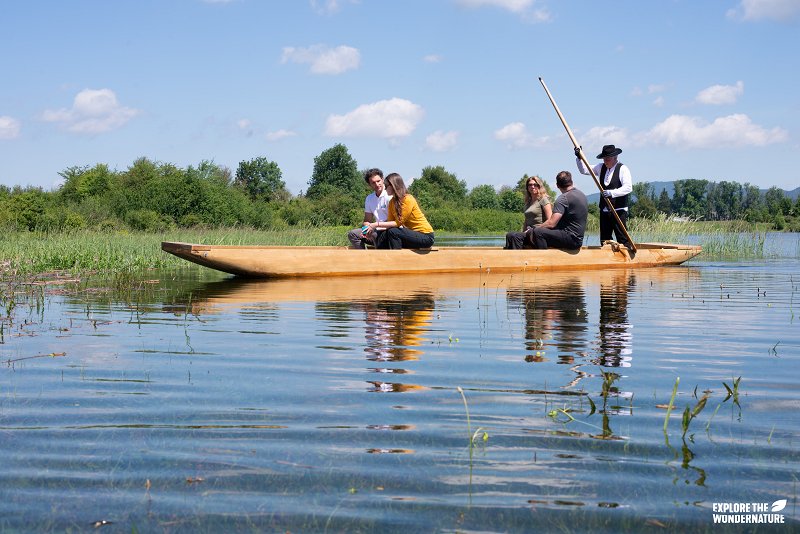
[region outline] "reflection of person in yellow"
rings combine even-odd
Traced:
[[[368,359],[378,361],[394,361],[417,360],[422,353],[421,350],[410,348],[421,345],[431,322],[435,301],[431,293],[417,293],[400,300],[372,302],[364,303],[366,317],[365,336],[367,340],[366,352]]]
[[[599,355],[595,363],[607,367],[630,367],[632,359],[631,355],[632,335],[627,313],[629,293],[635,285],[635,278],[633,273],[621,271],[600,286],[599,339]]]
[[[365,336],[367,341],[365,349],[368,359],[372,361],[391,362],[418,360],[423,353],[421,349],[413,348],[422,346],[432,318],[435,302],[432,293],[420,292],[399,300],[368,302],[363,304],[366,315]],[[370,380],[371,392],[397,393],[423,389],[422,386],[399,382],[387,376],[388,380]],[[392,376],[408,374],[406,370],[394,367],[389,369],[372,369],[373,372],[383,373]]]

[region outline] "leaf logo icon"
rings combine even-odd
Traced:
[[[788,500],[784,499],[783,500],[779,500],[774,502],[772,505],[771,510],[773,513],[782,511],[786,506]]]

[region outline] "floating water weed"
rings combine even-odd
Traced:
[[[603,377],[603,381],[601,395],[604,399],[608,398],[609,393],[616,392],[616,388],[613,387],[613,383],[620,378],[619,374],[610,372],[606,372],[601,369],[600,371]]]
[[[723,382],[723,386],[727,389],[727,395],[723,402],[725,402],[729,399],[733,398],[733,403],[739,406],[738,394],[740,381],[741,381],[741,376],[733,380],[733,387],[729,386],[727,383]]]
[[[550,418],[557,422],[564,423],[568,423],[576,420],[569,412],[573,411],[564,406],[564,408],[551,410],[548,414]],[[566,416],[567,420],[561,420],[558,418],[560,414]]]
[[[705,407],[710,394],[707,391],[699,400],[695,406],[691,411],[688,405],[687,405],[683,413],[682,422],[682,427],[683,433],[682,435],[684,438],[688,430],[691,422]]]

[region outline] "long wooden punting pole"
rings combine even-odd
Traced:
[[[609,212],[613,214],[617,224],[629,241],[631,245],[631,249],[635,252],[636,248],[634,241],[632,240],[610,200],[602,195],[604,189],[594,172],[592,166],[590,165],[565,119],[552,96],[543,79],[539,76],[539,80],[545,91],[563,125],[575,148],[579,148],[580,158],[588,170],[594,181],[607,205]]]

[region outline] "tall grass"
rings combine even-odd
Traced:
[[[64,233],[16,232],[0,235],[0,275],[24,275],[56,271],[84,272],[88,271],[113,272],[175,267],[191,267],[189,263],[161,251],[160,245],[161,241],[178,241],[222,245],[347,245],[346,235],[348,228],[334,227],[319,228],[294,228],[277,231],[255,230],[242,228],[210,230],[184,230],[161,233],[78,231]]]
[[[660,217],[630,219],[628,227],[629,232],[636,242],[688,243],[702,245],[704,257],[717,259],[736,258],[761,258],[765,256],[764,247],[768,228],[764,225],[755,225],[741,221],[710,222],[706,221],[676,221],[662,214]]]

